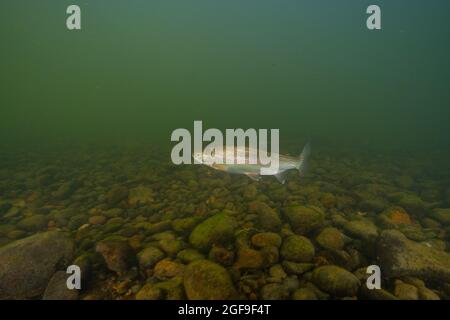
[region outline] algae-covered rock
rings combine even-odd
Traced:
[[[357,238],[362,239],[368,241],[372,241],[376,239],[378,235],[378,230],[375,224],[369,220],[354,220],[347,222],[344,226],[344,230],[349,233],[348,234]]]
[[[315,264],[311,263],[298,263],[286,260],[282,262],[282,265],[285,271],[289,274],[301,275],[313,269]]]
[[[322,247],[326,249],[329,249],[340,250],[344,247],[345,243],[345,238],[343,234],[337,229],[332,227],[326,227],[328,228],[324,228],[316,238],[317,243]]]
[[[132,267],[135,263],[135,256],[134,252],[127,242],[128,241],[116,239],[107,239],[103,240],[96,245],[96,252],[100,253],[103,257],[109,270],[114,271],[120,274],[125,272]]]
[[[199,217],[186,217],[188,218],[176,219],[172,221],[172,226],[173,230],[177,232],[177,233],[184,234],[191,232],[195,227],[201,220],[201,218]]]
[[[243,247],[241,248],[240,248],[237,254],[237,261],[236,261],[234,266],[238,269],[258,269],[262,267],[264,263],[264,258],[261,252],[247,247]]]
[[[225,243],[233,239],[235,229],[237,225],[235,219],[228,215],[224,213],[220,213],[213,216],[209,218],[195,227],[190,236],[189,240],[192,246],[197,249],[205,251],[209,249],[213,244],[220,244]]]
[[[450,225],[450,208],[438,208],[434,209],[431,215],[432,217],[441,223],[445,225]]]
[[[61,200],[66,199],[73,194],[75,190],[79,187],[79,183],[75,181],[70,181],[62,184],[59,187],[53,194],[54,197]]]
[[[179,252],[178,251],[177,258],[180,260],[185,263],[189,263],[194,261],[204,259],[205,257],[203,254],[198,251],[194,249],[185,249]]]
[[[162,290],[151,283],[146,283],[137,293],[135,297],[136,300],[158,300],[162,298]]]
[[[140,269],[142,270],[149,269],[153,268],[156,263],[164,258],[164,253],[159,249],[155,247],[147,247],[140,251],[137,256],[139,264]]]
[[[414,286],[403,282],[399,280],[398,279],[395,283],[395,288],[394,292],[396,297],[397,297],[401,300],[418,300],[419,298],[419,294],[418,289]]]
[[[320,289],[325,291],[336,297],[350,297],[356,295],[360,286],[360,282],[358,278],[350,272],[342,268],[332,265],[325,265],[327,266],[322,266],[315,269],[312,274],[312,282],[320,288]]]
[[[283,258],[290,261],[297,262],[310,262],[313,258],[315,254],[315,250],[313,245],[310,240],[305,237],[296,235],[292,235],[285,238],[281,247],[280,253]]]
[[[295,300],[316,300],[318,299],[314,291],[309,288],[298,288],[292,295],[292,299]]]
[[[296,233],[301,234],[307,234],[319,228],[323,225],[324,221],[324,213],[320,208],[312,206],[291,206],[284,209],[285,214],[292,228]]]
[[[405,276],[415,276],[424,279],[428,279],[443,282],[450,282],[450,254],[444,251],[433,248],[410,240],[398,230],[386,230],[382,232],[378,245],[378,254],[380,262],[380,266],[383,271],[383,276],[389,278],[395,278]]]
[[[284,285],[276,283],[269,283],[271,284],[267,284],[262,287],[260,295],[262,300],[283,300],[288,298],[289,296],[289,291]]]
[[[141,185],[129,190],[128,198],[128,202],[130,206],[148,205],[152,203],[154,195],[153,191],[149,188]],[[122,191],[125,196],[126,192]]]
[[[165,252],[168,256],[174,256],[180,251],[185,248],[186,244],[182,241],[177,239],[161,239],[159,242],[159,248]]]
[[[163,259],[156,264],[154,268],[154,275],[157,279],[161,280],[165,280],[178,276],[182,275],[182,274],[184,270],[184,266],[181,264],[168,259]]]
[[[281,227],[282,223],[279,215],[277,211],[269,206],[263,202],[255,201],[249,204],[249,209],[251,213],[257,214],[257,223],[260,229],[270,231],[278,231]]]
[[[46,229],[48,221],[47,217],[45,215],[37,214],[29,217],[27,217],[19,221],[17,225],[20,229],[31,232]]]
[[[11,243],[0,248],[0,299],[23,299],[36,297],[42,294],[46,288],[49,281],[58,267],[65,269],[69,265],[73,258],[74,248],[74,243],[67,233],[58,231],[51,231],[34,235]]]
[[[280,246],[282,242],[281,236],[276,233],[270,232],[266,232],[262,233],[258,233],[252,236],[251,241],[252,244],[256,247],[260,248],[268,246],[273,246],[280,247]]]
[[[178,300],[185,299],[182,284],[182,277],[175,277],[166,281],[155,283],[148,283],[143,286],[135,296],[136,300],[157,300],[161,299],[172,300]]]
[[[184,274],[184,287],[188,299],[193,300],[219,300],[236,299],[238,295],[227,270],[219,264],[206,260],[196,260],[188,265]]]
[[[111,206],[113,206],[124,200],[128,198],[129,194],[129,190],[126,187],[117,185],[118,186],[113,186],[107,193],[105,196],[106,203]]]
[[[213,245],[209,252],[208,257],[209,260],[216,262],[225,266],[231,266],[233,263],[235,256],[235,252],[224,247],[219,245]]]

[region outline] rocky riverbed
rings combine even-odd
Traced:
[[[349,149],[318,148],[314,152],[307,175],[300,179],[294,171],[283,185],[270,176],[256,182],[245,177],[218,172],[202,166],[173,166],[167,157],[167,152],[146,146],[134,148],[79,148],[50,151],[6,151],[0,156],[0,299],[297,299],[422,299],[433,300],[450,298],[450,190],[449,159],[428,156],[386,155]],[[80,266],[82,273],[82,290],[76,291],[66,289],[66,268],[73,264]],[[366,285],[368,265],[380,265],[383,289],[370,291]]]

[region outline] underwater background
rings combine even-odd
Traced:
[[[449,1],[266,0],[190,1],[48,1],[3,0],[0,9],[0,299],[448,299],[450,295],[450,97]],[[305,177],[292,171],[284,185],[271,176],[256,182],[242,175],[232,175],[201,166],[172,165],[170,133],[179,127],[193,131],[193,120],[202,120],[205,128],[280,128],[280,149],[283,154],[298,155],[308,140],[313,148]],[[72,3],[81,7],[82,30],[69,31],[66,27],[66,8]],[[82,290],[67,290],[65,269],[74,263],[82,269]],[[368,265],[380,265],[383,289],[369,291],[365,285]],[[366,8],[373,3],[381,6],[382,30],[368,31]]]

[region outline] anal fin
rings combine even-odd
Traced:
[[[274,175],[278,181],[282,184],[284,184],[286,181],[285,173],[284,172],[280,172]]]
[[[256,174],[246,174],[248,177],[255,181],[260,181],[261,177],[260,175]]]

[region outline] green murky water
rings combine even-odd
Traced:
[[[449,42],[448,2],[442,1],[377,1],[382,11],[382,31],[369,31],[366,27],[368,1],[230,1],[222,2],[202,1],[76,1],[81,8],[82,30],[68,31],[65,24],[68,1],[4,1],[0,6],[0,298],[136,299],[337,299],[349,297],[360,299],[448,299],[450,295],[450,146]],[[298,154],[308,139],[313,149],[305,177],[291,171],[285,185],[268,176],[258,182],[201,166],[175,166],[170,162],[171,132],[179,127],[193,130],[193,120],[202,120],[205,128],[279,128],[281,153]],[[81,290],[66,290],[64,270],[75,263],[83,273]],[[382,290],[366,290],[367,266],[380,265]],[[27,276],[20,283],[14,273],[19,262]]]

